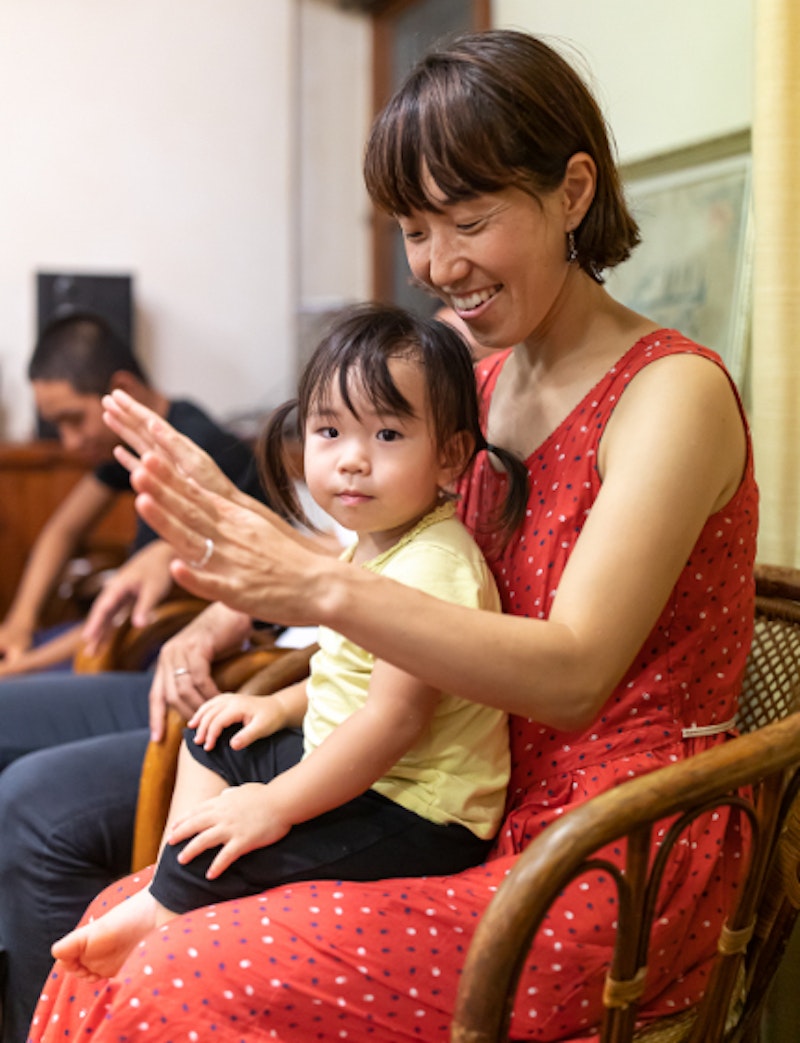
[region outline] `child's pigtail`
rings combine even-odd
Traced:
[[[498,518],[494,520],[499,525],[505,546],[522,523],[526,513],[529,491],[528,469],[521,459],[511,451],[489,443],[482,437],[482,444],[478,446],[478,450],[484,450],[494,456],[501,464],[508,478],[507,492]]]
[[[263,430],[259,440],[256,454],[260,479],[270,503],[276,511],[286,519],[308,527],[312,527],[307,519],[296,494],[294,482],[287,463],[287,431],[290,416],[297,410],[297,399],[285,403],[273,412]],[[296,431],[296,438],[300,439],[300,432]]]

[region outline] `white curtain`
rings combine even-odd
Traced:
[[[753,172],[755,236],[751,420],[754,438],[756,470],[761,492],[761,520],[758,555],[759,561],[800,567],[800,3],[796,0],[756,0],[756,47],[755,104],[753,128]]]

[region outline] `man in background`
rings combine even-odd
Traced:
[[[46,523],[35,542],[8,613],[0,626],[0,677],[43,670],[59,664],[69,665],[81,639],[81,625],[73,626],[48,640],[48,634],[38,634],[42,611],[64,568],[94,525],[107,513],[119,494],[130,490],[127,471],[112,457],[117,438],[103,423],[101,397],[119,387],[146,405],[206,450],[239,488],[263,500],[252,452],[243,442],[217,424],[197,406],[187,401],[172,401],[151,385],[133,352],[101,317],[91,312],[75,312],[49,323],[39,338],[27,371],[41,420],[54,427],[64,448],[81,456],[92,469],[80,479]],[[129,560],[111,581],[114,589],[105,591],[106,600],[112,598],[121,605],[133,603],[133,623],[143,625],[150,610],[169,593],[172,585],[168,570],[171,551],[139,518]]]

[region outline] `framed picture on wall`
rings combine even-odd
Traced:
[[[607,286],[614,297],[665,326],[677,329],[699,342],[719,352],[740,389],[745,390],[749,346],[752,290],[753,233],[749,139],[739,135],[706,146],[649,160],[623,170],[628,198],[641,230],[642,241],[628,261],[608,273]]]

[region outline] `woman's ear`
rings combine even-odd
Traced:
[[[588,153],[578,152],[571,156],[567,163],[562,189],[565,207],[566,231],[574,231],[584,218],[594,198],[596,188],[597,174],[595,161]]]

